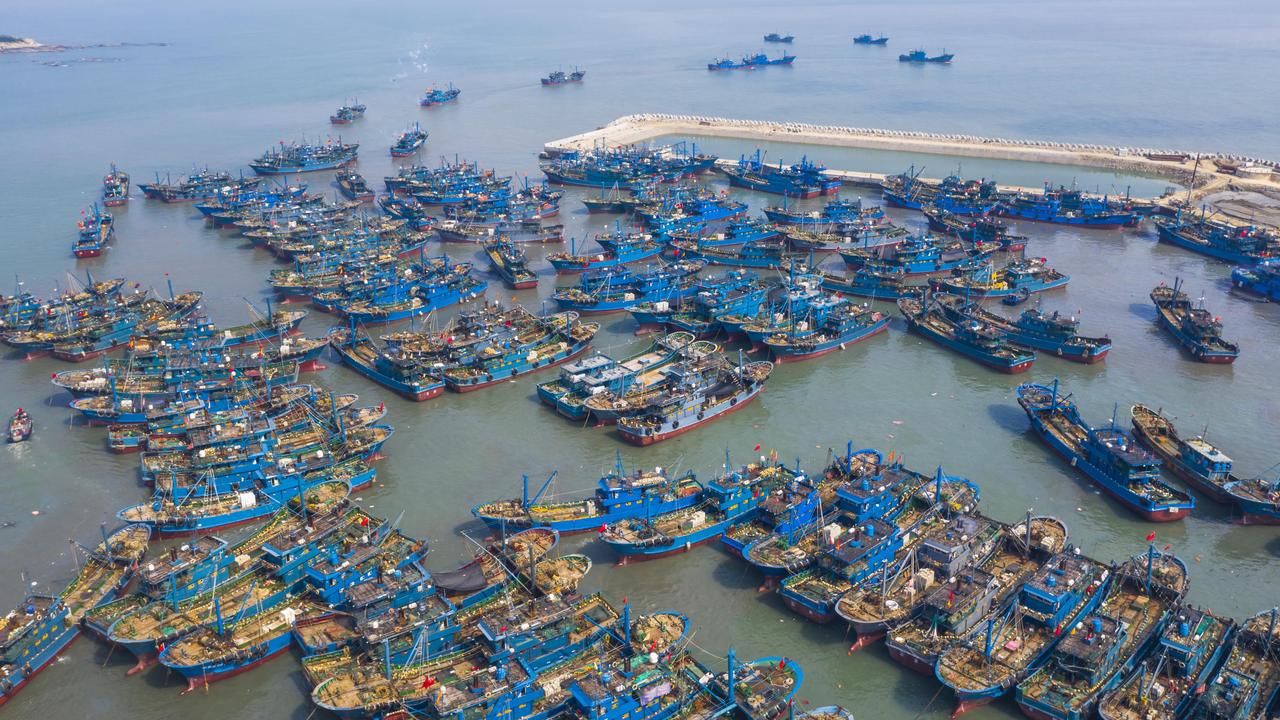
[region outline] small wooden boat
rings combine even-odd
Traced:
[[[9,443],[17,443],[25,441],[30,438],[33,433],[33,423],[29,414],[23,408],[18,408],[10,420],[7,432],[7,438]]]

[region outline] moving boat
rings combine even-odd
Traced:
[[[128,173],[118,169],[112,162],[110,172],[103,178],[103,206],[108,207],[113,207],[125,205],[129,201],[130,179]]]
[[[541,84],[545,86],[560,85],[581,82],[585,76],[585,72],[575,67],[574,71],[567,74],[560,70],[551,72],[548,76],[541,79]]]
[[[786,35],[784,36],[775,32],[764,35],[764,42],[787,43],[792,43],[795,37],[791,35]]]
[[[345,104],[337,109],[330,117],[331,124],[340,125],[349,124],[355,120],[363,117],[366,111],[366,106],[357,102],[350,104]]]
[[[18,408],[8,423],[7,432],[7,441],[10,443],[18,443],[23,442],[29,439],[33,433],[33,422],[31,416],[22,408]]]
[[[395,158],[407,157],[416,153],[427,140],[428,132],[422,129],[416,121],[413,126],[398,136],[395,142],[391,145],[390,152],[391,156]]]
[[[944,48],[943,54],[931,56],[924,50],[920,49],[916,49],[899,56],[899,62],[916,63],[950,64],[954,58],[954,54],[946,53]]]
[[[100,211],[96,203],[91,206],[88,214],[82,213],[82,218],[77,224],[78,235],[72,247],[75,257],[80,258],[98,257],[102,254],[114,238],[114,219],[110,213]]]
[[[889,39],[888,37],[882,36],[874,37],[869,34],[863,34],[854,37],[853,41],[855,44],[868,45],[886,45]]]
[[[419,104],[424,107],[430,107],[451,102],[457,99],[460,94],[461,90],[457,88],[450,82],[446,88],[440,88],[433,86],[427,90]]]
[[[1179,520],[1187,516],[1196,503],[1191,496],[1160,480],[1160,460],[1134,443],[1126,433],[1116,426],[1114,415],[1108,427],[1096,428],[1085,423],[1069,396],[1060,396],[1056,379],[1051,387],[1026,383],[1017,388],[1018,402],[1027,414],[1037,435],[1068,462],[1128,509],[1149,521],[1164,522]]]

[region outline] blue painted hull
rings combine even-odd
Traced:
[[[1017,373],[1029,370],[1035,359],[1034,353],[1026,355],[1019,355],[1013,358],[1002,358],[983,351],[967,343],[960,342],[950,336],[935,331],[926,324],[916,323],[908,319],[909,327],[937,343],[966,357],[989,367],[1008,373]]]

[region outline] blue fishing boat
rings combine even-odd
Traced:
[[[745,270],[735,270],[701,278],[699,288],[692,298],[680,303],[661,301],[640,304],[628,310],[639,325],[637,335],[669,327],[703,336],[713,333],[718,329],[716,318],[721,315],[738,313],[751,314],[756,313],[764,301],[768,290],[755,273]]]
[[[785,36],[775,32],[767,34],[763,38],[765,42],[784,43],[788,44],[793,42],[795,36],[789,35],[785,35]]]
[[[390,148],[390,155],[395,158],[407,157],[415,154],[427,140],[428,132],[421,128],[419,124],[415,122],[413,126],[400,134]]]
[[[954,54],[948,53],[944,50],[942,54],[934,56],[930,56],[925,50],[917,49],[899,56],[899,62],[915,63],[950,64],[954,58]]]
[[[865,45],[877,45],[882,46],[887,45],[889,38],[884,36],[873,36],[869,34],[863,34],[854,37],[852,41],[856,44]]]
[[[791,65],[797,56],[785,54],[776,58],[769,58],[765,53],[761,52],[743,57],[742,63],[747,66],[754,67],[759,66],[782,65]]]
[[[1060,395],[1056,379],[1052,387],[1027,383],[1017,388],[1018,402],[1030,418],[1032,427],[1044,442],[1079,471],[1128,509],[1149,521],[1164,522],[1179,520],[1187,516],[1195,505],[1194,498],[1160,479],[1160,460],[1136,444],[1123,430],[1116,426],[1114,415],[1109,426],[1095,428],[1086,423],[1069,397]]]
[[[500,236],[499,240],[485,245],[485,251],[489,261],[491,269],[502,278],[503,282],[511,289],[529,289],[536,288],[538,281],[536,273],[528,267],[528,261],[525,252],[520,246],[505,239]]]
[[[343,363],[357,372],[411,400],[424,401],[437,397],[445,391],[445,384],[438,376],[409,357],[377,348],[372,339],[362,332],[357,332],[353,325],[348,328],[332,328],[329,333],[330,346],[337,352]]]
[[[1103,360],[1111,348],[1111,340],[1107,337],[1083,337],[1078,334],[1079,318],[1065,316],[1056,311],[1049,313],[1042,312],[1039,307],[1023,311],[1018,318],[1011,320],[985,309],[965,296],[935,294],[934,297],[947,312],[955,317],[965,317],[972,316],[1004,332],[1012,344],[1051,354],[1061,359],[1084,363],[1095,363]]]
[[[1014,260],[999,268],[989,263],[969,272],[933,281],[934,288],[947,292],[979,298],[1006,298],[1014,295],[1037,293],[1065,287],[1071,277],[1047,266],[1045,258],[1023,258]]]
[[[1271,301],[1280,301],[1280,261],[1274,260],[1265,260],[1250,267],[1238,267],[1233,269],[1231,277],[1234,287],[1259,295]]]
[[[298,507],[299,487],[306,495],[308,504],[331,504],[349,493],[354,482],[366,487],[373,482],[375,471],[366,465],[350,477],[335,480],[333,472],[326,468],[309,478],[299,476],[289,479],[276,479],[266,483],[266,487],[200,496],[192,494],[177,504],[159,497],[150,502],[125,508],[116,515],[123,520],[148,525],[156,537],[167,538],[205,534],[262,520],[287,507]]]
[[[702,502],[702,485],[691,472],[672,478],[661,467],[654,470],[638,469],[630,473],[624,472],[619,455],[612,472],[599,479],[594,493],[587,497],[543,499],[555,476],[555,472],[531,495],[527,475],[522,479],[522,498],[479,504],[472,508],[472,514],[483,521],[493,530],[504,533],[530,527],[544,527],[566,534],[596,531],[608,524],[649,515],[660,515],[684,509]]]
[[[77,224],[77,237],[72,246],[74,256],[78,258],[87,258],[100,256],[106,249],[114,238],[114,217],[109,213],[101,211],[95,202],[87,214],[82,211],[82,218]]]
[[[884,217],[883,207],[875,206],[864,209],[861,198],[850,200],[837,199],[829,201],[819,210],[807,210],[789,206],[785,203],[781,206],[770,206],[763,209],[765,217],[771,222],[791,225],[814,226],[827,226],[854,223],[878,219]]]
[[[859,268],[851,275],[839,275],[831,273],[821,273],[822,287],[826,290],[844,295],[850,295],[875,299],[895,301],[902,298],[922,294],[926,288],[919,286],[907,285],[906,275],[892,269],[872,265]]]
[[[1202,437],[1182,438],[1171,421],[1158,411],[1139,404],[1131,407],[1133,437],[1162,460],[1164,466],[1193,489],[1219,503],[1233,504],[1233,497],[1228,487],[1241,481],[1232,474],[1232,459]]]
[[[1028,371],[1036,359],[1035,352],[1016,348],[1010,343],[1006,332],[984,320],[974,317],[957,318],[947,314],[936,298],[927,293],[923,296],[910,296],[899,299],[897,303],[907,322],[908,328],[947,348],[998,371],[1013,374]]]
[[[1130,559],[1119,568],[1096,609],[1080,623],[1075,632],[1064,637],[1054,646],[1049,659],[1041,668],[1018,684],[1015,697],[1023,713],[1038,720],[1082,720],[1093,715],[1102,697],[1117,686],[1138,663],[1151,643],[1161,636],[1186,594],[1188,582],[1186,567],[1176,556],[1156,552],[1153,545],[1146,555]]]
[[[568,274],[614,267],[653,258],[661,253],[663,246],[656,237],[647,233],[626,233],[620,229],[611,236],[597,236],[596,241],[602,248],[602,252],[591,254],[578,254],[576,241],[571,241],[571,250],[567,253],[552,253],[547,255],[547,259],[559,274]]]
[[[729,526],[749,520],[757,513],[760,503],[776,488],[786,484],[794,475],[784,467],[777,465],[752,465],[736,470],[729,466],[704,488],[697,504],[664,513],[643,513],[608,524],[600,534],[600,539],[618,555],[620,564],[635,560],[655,559],[688,551],[697,546],[718,539]]]
[[[701,240],[676,240],[669,243],[669,255],[679,258],[698,258],[706,261],[710,264],[741,268],[756,268],[760,269],[779,268],[800,260],[803,256],[788,252],[788,244],[784,238],[775,237],[771,239],[749,240],[740,246],[732,247],[714,244],[704,245]]]
[[[584,273],[578,286],[557,289],[551,298],[564,310],[571,310],[586,314],[601,314],[625,311],[643,302],[678,301],[691,296],[699,290],[697,275],[705,266],[705,261],[692,259],[679,261],[667,265],[654,268],[615,281],[613,275],[605,275],[603,281],[596,281],[590,273]]]
[[[1157,323],[1172,335],[1177,342],[1197,361],[1208,363],[1225,364],[1233,363],[1239,355],[1239,346],[1221,337],[1222,325],[1220,318],[1213,316],[1203,305],[1202,297],[1199,306],[1193,306],[1189,296],[1181,290],[1181,280],[1176,278],[1172,288],[1162,283],[1151,291],[1150,296],[1157,309]]]
[[[883,313],[850,303],[842,303],[839,307],[824,316],[821,320],[816,322],[811,332],[797,328],[772,334],[762,341],[777,363],[814,358],[838,350],[887,330],[890,318]]]
[[[943,651],[935,667],[935,675],[941,684],[953,691],[956,699],[955,718],[1003,696],[1043,665],[1060,639],[1071,635],[1080,621],[1091,614],[1105,595],[1111,572],[1106,566],[1082,555],[1073,547],[1053,556],[1019,587],[1017,598],[1009,608],[988,618],[983,627],[965,640]]]
[[[907,172],[886,177],[881,184],[883,199],[891,205],[918,210],[933,208],[960,216],[984,216],[996,209],[1001,202],[995,181],[984,180],[965,180],[955,175],[950,175],[937,184],[921,180],[917,171],[912,166]]]
[[[676,257],[675,246],[670,243],[685,242],[681,247],[702,248],[719,248],[740,245],[755,241],[766,241],[782,239],[783,233],[777,226],[767,222],[756,220],[732,221],[722,229],[717,231],[709,231],[703,227],[693,230],[676,230],[666,233],[669,244],[664,254],[671,257]]]
[[[149,532],[145,526],[130,524],[109,534],[102,528],[103,542],[91,549],[73,542],[72,552],[85,555],[76,576],[58,596],[32,595],[24,600],[0,622],[0,706],[15,697],[32,679],[50,665],[79,635],[83,620],[88,612],[114,599],[130,582],[137,565],[147,551]]]
[[[1159,240],[1206,256],[1240,265],[1248,266],[1280,256],[1280,233],[1266,228],[1250,225],[1239,225],[1204,215],[1184,215],[1181,208],[1174,217],[1153,217]]]
[[[353,163],[357,158],[358,144],[349,144],[340,141],[328,141],[324,144],[292,143],[281,142],[278,147],[273,147],[248,165],[257,173],[263,175],[288,174],[336,169]]]
[[[1275,608],[1258,614],[1241,623],[1236,632],[1226,659],[1208,682],[1195,686],[1197,696],[1184,717],[1200,720],[1230,720],[1263,716],[1274,702],[1280,685],[1280,667],[1274,653],[1277,642],[1278,612]]]
[[[763,162],[761,151],[757,150],[753,157],[742,156],[736,165],[716,168],[727,176],[731,185],[763,192],[804,199],[837,193],[844,182],[840,178],[827,175],[825,167],[811,163],[804,157],[796,164],[786,166],[780,161],[776,167]]]
[[[585,72],[575,67],[574,71],[569,73],[559,70],[551,72],[547,77],[541,78],[541,84],[544,86],[554,86],[582,82],[585,76]]]
[[[718,58],[707,64],[707,69],[711,71],[742,69],[749,69],[753,66],[745,61],[736,61],[730,58]]]
[[[446,88],[440,88],[433,86],[427,90],[419,104],[424,107],[431,107],[451,102],[455,100],[459,97],[461,90],[457,88],[450,82]]]
[[[1025,250],[1027,240],[1026,236],[1013,234],[1007,223],[997,217],[987,216],[969,216],[961,215],[927,204],[922,209],[928,221],[929,229],[938,232],[942,232],[972,243],[976,246],[995,245],[1002,252],[1019,252]]]
[[[587,350],[599,329],[599,324],[579,322],[576,313],[562,313],[536,318],[527,331],[512,342],[490,346],[468,360],[441,370],[440,375],[449,389],[455,392],[469,392],[508,382],[518,376],[546,369],[573,359]]]
[[[946,273],[971,267],[994,252],[995,248],[976,248],[965,245],[962,241],[922,235],[888,244],[839,250],[839,254],[849,268],[860,268],[873,265],[881,269],[909,276]]]
[[[223,171],[211,171],[207,168],[195,172],[175,182],[167,176],[161,183],[158,173],[155,183],[138,183],[146,198],[162,200],[167,203],[191,202],[215,197],[220,192],[232,192],[257,188],[261,183],[261,178],[234,178],[230,173]]]
[[[1143,718],[1167,718],[1184,717],[1198,699],[1199,688],[1205,688],[1226,655],[1235,629],[1234,621],[1197,608],[1184,605],[1173,611],[1175,615],[1141,660],[1141,665],[1112,690],[1101,696],[1096,706],[1100,720],[1139,720]]]
[[[1008,217],[1041,222],[1096,228],[1108,228],[1115,229],[1139,225],[1144,216],[1127,201],[1114,201],[1105,196],[1101,198],[1088,196],[1080,191],[1063,187],[1054,189],[1047,183],[1040,195],[1022,192],[1003,195],[997,213]]]
[[[692,333],[673,332],[656,339],[646,350],[622,361],[616,361],[601,354],[563,367],[558,379],[537,385],[537,390],[541,400],[554,408],[558,414],[575,421],[585,421],[593,412],[591,403],[605,397],[621,397],[665,382],[664,367],[688,358],[710,355],[718,350],[717,346],[706,341],[697,341]]]

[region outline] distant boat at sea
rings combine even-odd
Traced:
[[[763,37],[765,42],[784,43],[790,44],[794,41],[794,36],[790,35],[783,36],[778,33],[769,33]]]
[[[543,86],[561,85],[571,83],[582,82],[585,76],[585,72],[576,67],[572,73],[566,73],[558,70],[551,73],[546,77],[540,79]]]
[[[954,54],[945,52],[936,56],[929,56],[925,50],[917,49],[899,56],[899,62],[916,63],[950,64],[954,58]]]
[[[874,37],[868,34],[864,34],[854,37],[853,41],[855,44],[866,45],[876,45],[883,46],[887,44],[889,38],[884,36]]]

